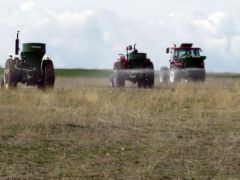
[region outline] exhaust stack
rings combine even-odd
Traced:
[[[20,51],[19,44],[19,30],[17,33],[17,38],[15,44],[15,55],[19,55],[19,49]]]

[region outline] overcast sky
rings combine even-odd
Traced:
[[[166,47],[170,46],[174,43],[179,44],[182,42],[191,42],[203,49],[202,53],[208,57],[206,61],[207,70],[213,72],[240,72],[240,14],[239,10],[240,4],[240,0],[203,0],[199,1],[193,0],[122,0],[120,1],[112,0],[24,0],[0,0],[0,22],[1,26],[0,31],[1,40],[0,51],[0,65],[3,66],[8,55],[14,53],[14,44],[17,29],[21,31],[20,37],[21,43],[28,42],[43,42],[47,44],[47,49],[48,53],[52,58],[56,67],[77,68],[112,68],[114,62],[117,58],[117,53],[125,53],[125,46],[136,43],[139,51],[147,52],[149,57],[154,63],[156,69],[168,65],[169,56],[165,54]]]

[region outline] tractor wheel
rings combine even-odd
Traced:
[[[206,72],[204,71],[202,75],[200,80],[203,82],[207,81],[206,80]]]
[[[4,79],[5,78],[1,77],[1,89],[5,88],[4,87]]]
[[[153,88],[154,84],[154,77],[155,79],[154,71],[154,67],[152,63],[147,64],[144,68],[145,70],[144,74],[143,79],[138,81],[138,87],[140,88],[144,87],[142,88]]]
[[[144,85],[144,80],[140,79],[137,81],[137,87],[140,88],[144,88],[145,84]]]
[[[45,85],[46,87],[53,88],[55,81],[55,76],[53,63],[51,61],[47,63],[46,63],[44,71],[45,71],[45,78],[44,76]]]
[[[197,69],[193,71],[191,69],[190,72],[186,69],[185,72],[186,75],[187,73],[186,78],[186,80],[196,82],[205,82],[206,78],[206,74],[205,70],[201,69]]]
[[[52,62],[53,61],[49,61],[47,62],[46,62],[43,68],[43,72],[42,77],[43,75],[42,80],[42,82],[38,84],[38,88],[43,89],[47,89],[45,88],[52,89],[54,87],[55,79],[54,66]]]
[[[8,59],[5,64],[4,74],[3,83],[5,88],[7,89],[11,88],[9,89],[17,87],[17,82],[15,69],[14,68],[15,64],[13,60],[12,59]],[[2,85],[2,82],[1,83]]]
[[[206,74],[205,70],[201,70],[203,71],[199,72],[198,79],[198,81],[203,82],[207,81],[206,80]]]
[[[125,69],[123,64],[119,62],[116,62],[114,65],[114,70],[113,74],[111,78],[112,83],[112,87],[123,87],[125,86],[124,71],[123,73],[124,69]]]
[[[161,84],[164,83],[168,83],[169,81],[169,69],[166,67],[161,67],[160,72],[159,79]]]
[[[181,81],[181,73],[179,69],[175,68],[171,68],[169,72],[169,77],[170,83],[177,83]]]

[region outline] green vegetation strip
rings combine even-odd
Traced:
[[[101,69],[55,69],[56,76],[63,77],[98,77],[100,78],[105,77],[109,77],[111,73],[111,70],[103,69],[99,70]],[[240,74],[236,73],[208,73],[207,76],[213,78],[240,78]],[[0,67],[0,75],[4,74],[3,73],[3,68]]]
[[[89,69],[57,69],[55,70],[56,76],[65,77],[105,77],[110,75],[111,74],[111,70],[105,70]]]
[[[240,78],[240,74],[236,73],[208,73],[207,75],[208,77],[217,78]]]
[[[103,70],[93,69],[55,69],[56,76],[63,77],[97,77],[101,78],[102,77],[106,77],[110,76],[111,72],[111,70],[105,70],[101,69]],[[3,73],[3,68],[0,68],[0,75],[4,74]]]

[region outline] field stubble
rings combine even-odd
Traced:
[[[182,84],[175,86],[159,86],[153,90],[145,89],[140,90],[133,87],[122,89],[112,89],[105,78],[58,78],[56,87],[54,91],[44,92],[31,88],[20,87],[15,91],[0,91],[0,178],[64,178],[97,179],[193,179],[236,179],[240,178],[240,80],[211,79],[204,84]]]

